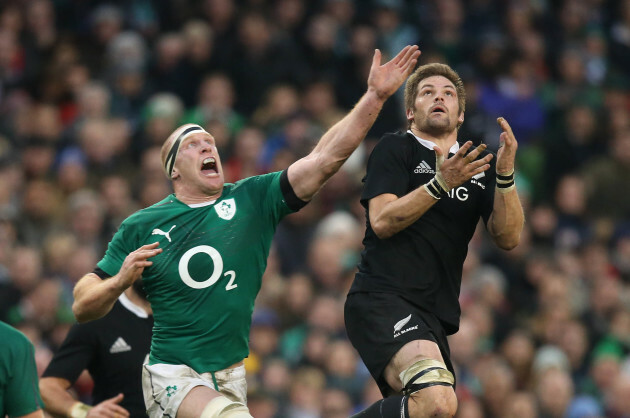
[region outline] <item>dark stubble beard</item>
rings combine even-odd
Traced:
[[[437,137],[450,133],[456,129],[456,125],[452,125],[450,119],[447,114],[447,119],[431,119],[429,113],[423,117],[419,117],[418,113],[414,111],[414,123],[416,127],[420,132],[424,132],[432,136]]]

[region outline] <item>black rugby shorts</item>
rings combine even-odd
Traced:
[[[377,383],[384,397],[394,393],[385,380],[383,373],[391,358],[407,343],[416,340],[427,340],[435,342],[438,346],[448,370],[455,374],[450,358],[450,352],[446,334],[440,322],[433,314],[414,305],[400,296],[387,293],[366,293],[362,292],[348,295],[344,309],[346,330],[350,341],[358,352],[366,366]]]

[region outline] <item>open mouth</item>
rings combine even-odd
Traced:
[[[433,108],[431,112],[432,114],[439,113],[446,113],[446,109],[443,107],[441,106],[437,106]]]
[[[216,174],[218,173],[217,166],[215,158],[211,157],[209,157],[204,159],[202,163],[201,170],[202,174],[206,175],[207,176],[211,175]]]

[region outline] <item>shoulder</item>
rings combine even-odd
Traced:
[[[270,184],[275,181],[279,181],[280,176],[282,172],[280,171],[270,173],[258,175],[250,177],[240,180],[233,184],[226,184],[226,194],[237,191],[243,189],[262,187],[266,187]]]
[[[8,342],[8,346],[17,346],[21,348],[32,346],[31,342],[28,339],[22,332],[3,322],[0,322],[0,336],[4,342]]]
[[[172,194],[162,200],[146,208],[140,209],[130,215],[122,222],[121,226],[135,224],[135,225],[144,223],[149,219],[156,217],[162,217],[166,211],[171,211],[181,206]]]
[[[405,151],[409,149],[413,144],[415,140],[411,135],[401,131],[393,133],[387,133],[382,136],[376,145],[373,152],[375,151],[379,152],[387,150],[397,151]]]
[[[383,135],[379,141],[379,143],[389,143],[402,145],[405,144],[409,144],[413,142],[413,136],[406,132],[398,131],[397,132],[387,133]]]

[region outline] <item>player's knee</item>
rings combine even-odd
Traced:
[[[253,418],[250,414],[248,408],[243,403],[231,401],[223,396],[215,398],[208,403],[202,412],[200,418]]]
[[[403,390],[409,397],[408,407],[410,417],[451,417],[455,415],[457,408],[457,400],[453,389],[454,381],[454,377],[442,362],[432,359],[424,359],[414,363],[400,374],[401,381],[403,385]]]
[[[442,386],[434,386],[414,393],[409,396],[408,405],[409,418],[422,418],[429,417],[450,418],[455,416],[457,409],[457,400],[452,387]]]

